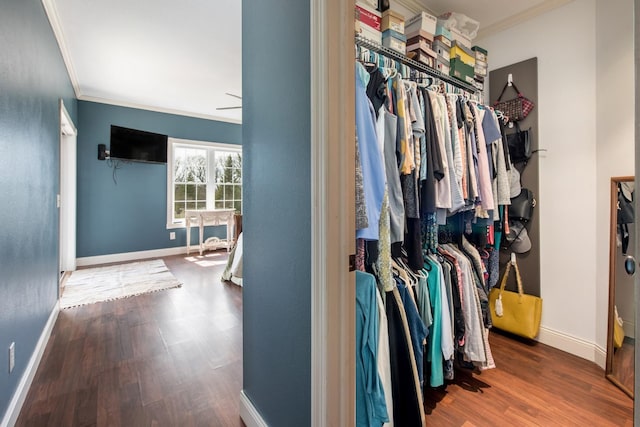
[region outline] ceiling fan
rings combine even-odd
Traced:
[[[241,104],[240,106],[236,106],[220,107],[216,108],[216,110],[225,110],[236,109],[240,109],[242,108]],[[224,93],[227,95],[241,100],[242,98],[243,97],[234,94],[228,93]]]

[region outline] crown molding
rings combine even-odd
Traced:
[[[226,117],[192,112],[168,108],[147,105],[105,98],[81,95],[77,99],[81,101],[86,101],[117,106],[136,109],[183,116],[236,124],[242,124],[242,119],[233,119]]]
[[[394,0],[394,3],[398,4],[405,8],[413,13],[417,14],[422,11],[426,11],[432,15],[437,16],[430,8],[423,4],[419,1],[415,0]]]
[[[43,7],[47,16],[56,39],[68,73],[76,98],[81,97],[78,80],[73,64],[70,53],[67,47],[66,41],[54,0],[42,0]]]
[[[547,0],[537,5],[518,13],[479,30],[476,40],[482,39],[498,33],[531,19],[572,2],[573,0]]]

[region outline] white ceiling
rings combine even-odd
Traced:
[[[434,15],[438,16],[446,12],[456,12],[461,13],[479,22],[480,26],[477,39],[500,31],[568,3],[573,0],[396,0],[402,3],[409,3],[412,9],[423,7],[431,11]]]
[[[224,94],[241,95],[241,0],[43,0],[46,9],[62,50],[78,98],[234,122],[241,122],[241,109],[219,111],[215,108],[241,105],[241,100]]]
[[[241,100],[226,94],[241,95],[241,0],[65,0],[42,0],[61,48],[78,99],[95,101],[239,123],[242,117],[242,109],[220,110],[215,108],[241,105]],[[480,22],[479,37],[504,29],[570,1],[564,0],[394,0],[413,11],[426,9],[437,15],[449,11],[460,12]]]

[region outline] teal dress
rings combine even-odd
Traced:
[[[378,372],[377,359],[379,328],[376,293],[377,292],[376,281],[373,275],[356,270],[356,426],[360,427],[379,426],[389,421],[385,398],[384,391]]]

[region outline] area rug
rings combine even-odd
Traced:
[[[162,259],[137,262],[77,270],[72,273],[66,283],[60,301],[61,308],[67,308],[139,295],[178,287],[182,285],[167,268]]]

